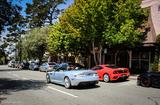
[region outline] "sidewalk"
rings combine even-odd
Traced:
[[[131,74],[129,78],[129,80],[137,80],[137,76],[140,74]]]

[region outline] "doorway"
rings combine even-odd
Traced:
[[[120,67],[124,67],[128,68],[129,66],[129,55],[127,51],[119,51],[116,55],[116,65]]]

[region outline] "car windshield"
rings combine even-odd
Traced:
[[[112,69],[116,68],[120,68],[118,66],[110,65],[105,67],[114,68]]]
[[[59,69],[60,68],[64,70],[83,70],[87,69],[83,66],[77,63],[63,63],[59,65]]]
[[[51,65],[56,65],[56,63],[54,62],[51,62],[47,64]]]

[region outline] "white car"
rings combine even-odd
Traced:
[[[78,67],[74,67],[74,69],[70,70],[72,69],[67,69],[67,68],[69,65],[65,63],[61,64],[60,63],[60,67],[55,69],[54,71],[48,72],[47,71],[46,78],[48,83],[51,83],[49,82],[60,84],[65,86],[66,89],[67,87],[67,89],[72,87],[73,86],[77,86],[83,84],[89,84],[93,86],[96,86],[94,85],[98,84],[99,80],[98,81],[98,76],[97,72],[96,72],[92,70],[90,70],[82,69]]]

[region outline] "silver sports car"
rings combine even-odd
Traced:
[[[74,65],[71,65],[67,63],[62,63],[64,64],[60,64],[60,66],[56,69],[52,71],[48,72],[47,71],[46,78],[48,83],[51,83],[49,82],[60,84],[66,86],[64,87],[68,89],[71,88],[73,86],[77,86],[83,84],[89,84],[94,86],[95,85],[98,83],[98,74],[94,71],[90,70],[86,70],[78,67]]]

